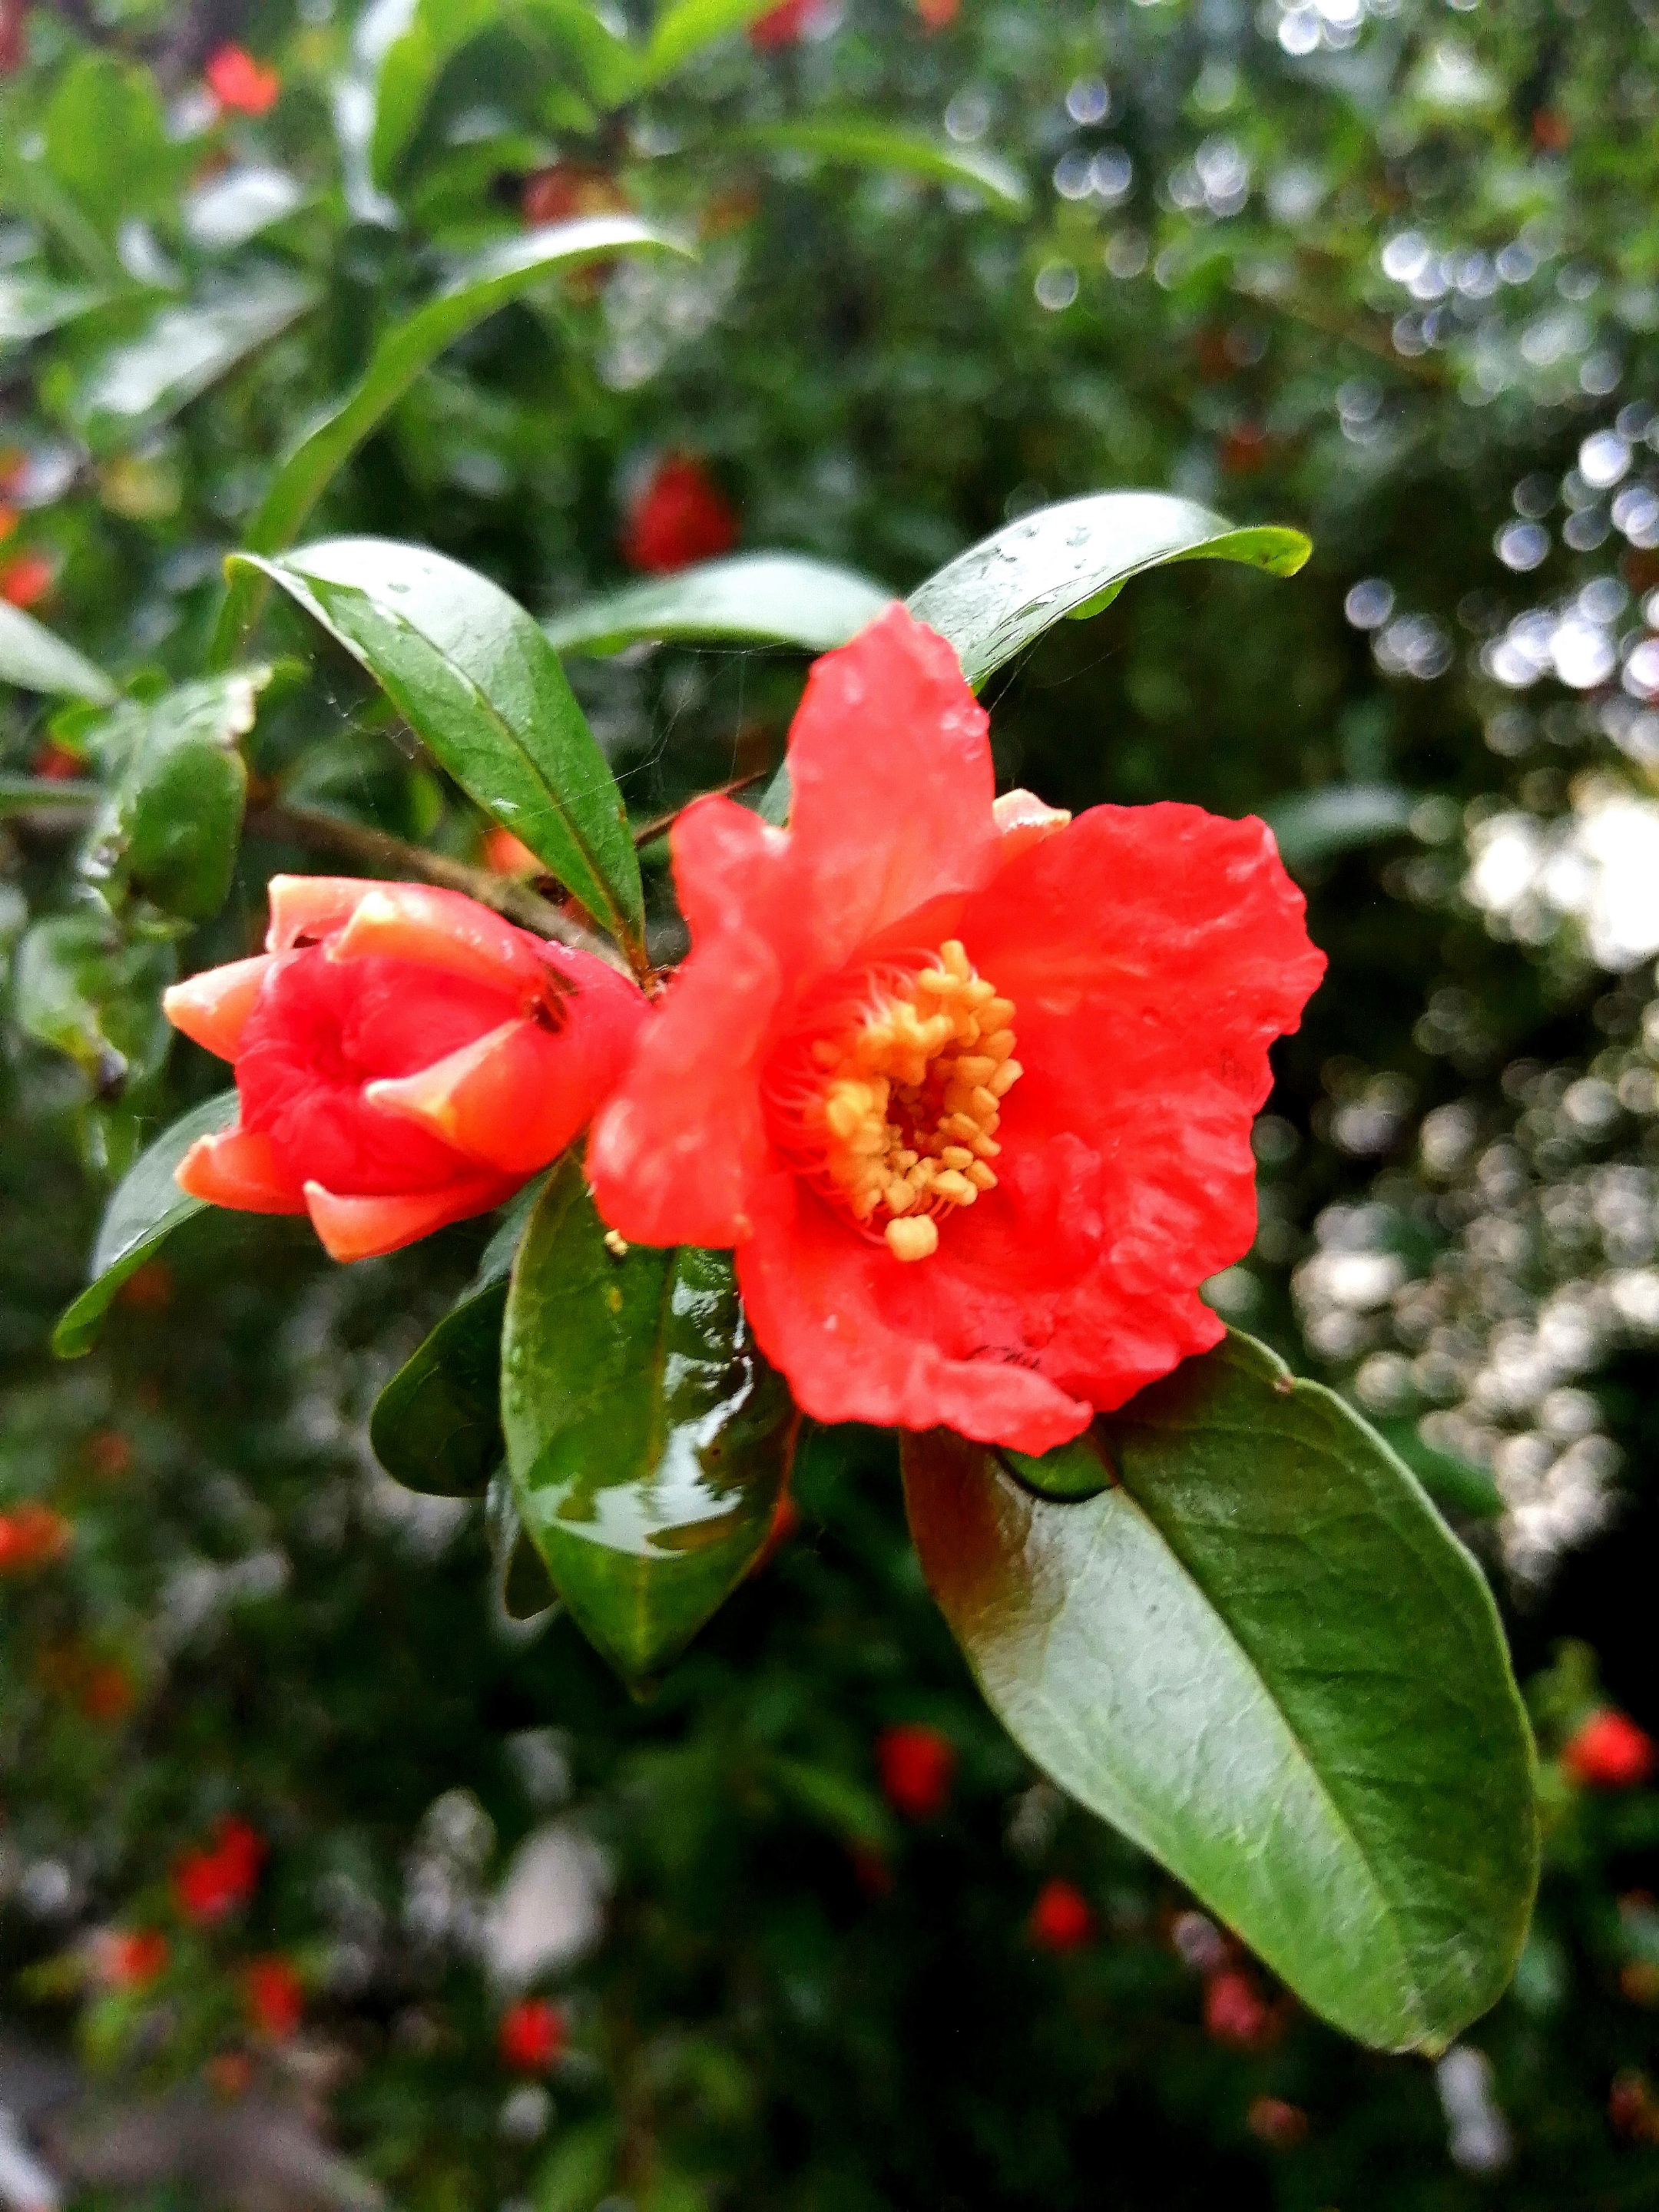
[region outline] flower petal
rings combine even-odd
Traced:
[[[313,1181],[304,1185],[304,1206],[325,1250],[337,1261],[348,1261],[382,1255],[424,1237],[452,1222],[491,1209],[512,1193],[514,1182],[497,1176],[469,1179],[413,1194],[356,1197],[337,1195]]]
[[[307,1209],[298,1182],[283,1170],[267,1135],[235,1127],[196,1140],[174,1171],[179,1188],[204,1202],[232,1210],[289,1214],[303,1214]]]
[[[270,953],[291,951],[301,943],[319,940],[344,925],[364,895],[376,885],[373,879],[302,876],[279,874],[270,878],[267,889],[269,915],[266,948]]]
[[[588,1120],[605,1084],[593,1079],[595,1056],[578,1013],[571,1028],[556,1033],[527,1018],[510,1021],[412,1076],[368,1083],[364,1092],[370,1104],[414,1120],[472,1160],[517,1177],[531,1175],[560,1154]]]
[[[421,884],[376,883],[366,888],[343,926],[327,945],[327,957],[335,962],[375,955],[414,962],[490,988],[536,999],[550,994],[550,971],[534,939],[463,894]]]
[[[994,781],[987,716],[971,692],[951,646],[896,604],[846,645],[815,662],[788,738],[787,757],[793,792],[789,834],[803,909],[813,923],[816,972],[832,972],[864,943],[931,899],[976,887],[999,865],[999,835],[993,814]]]
[[[1000,840],[1000,861],[1004,866],[1022,852],[1066,826],[1073,817],[1069,811],[1052,808],[1030,791],[1016,787],[998,797],[992,810]]]
[[[167,989],[162,995],[162,1012],[176,1029],[223,1060],[234,1060],[243,1030],[272,963],[273,956],[268,953],[204,970]]]

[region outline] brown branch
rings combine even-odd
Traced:
[[[641,848],[670,830],[688,805],[696,802],[693,799],[637,828],[631,834],[636,848]],[[709,793],[696,796],[730,796],[769,777],[775,771],[771,769],[763,769],[735,779]]]
[[[607,939],[523,882],[443,855],[374,828],[325,811],[276,803],[251,811],[245,823],[248,833],[276,840],[287,840],[337,854],[392,875],[415,878],[466,894],[518,925],[555,941],[592,953],[625,974],[631,972],[621,951]]]

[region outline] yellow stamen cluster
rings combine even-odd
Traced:
[[[907,1261],[926,1258],[939,1246],[938,1218],[997,1187],[990,1160],[997,1156],[1000,1102],[1023,1072],[1014,1054],[1013,1004],[976,975],[959,940],[941,945],[936,964],[889,975],[857,1024],[812,1042],[810,1059],[819,1085],[805,1112],[806,1134],[816,1139],[822,1175],[858,1222],[882,1233],[894,1256]]]

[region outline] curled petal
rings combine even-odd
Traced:
[[[223,1060],[234,1060],[244,1028],[275,957],[267,953],[204,971],[167,990],[162,996],[163,1012],[176,1029]]]
[[[204,1202],[231,1210],[299,1215],[307,1211],[300,1184],[280,1166],[268,1135],[236,1127],[198,1140],[187,1152],[174,1174],[179,1188]]]
[[[265,946],[270,952],[290,951],[301,943],[320,940],[344,925],[367,891],[376,887],[371,880],[278,874],[268,884],[269,922]]]
[[[1066,827],[1073,818],[1070,811],[1053,808],[1027,790],[1017,787],[1001,795],[995,801],[992,811],[1000,841],[1000,859],[1003,865],[1046,837]]]
[[[491,1209],[512,1193],[513,1181],[493,1176],[463,1180],[428,1191],[400,1195],[359,1197],[337,1195],[315,1181],[305,1183],[303,1205],[325,1250],[336,1261],[347,1261],[382,1255],[422,1238],[452,1222]]]
[[[546,996],[551,989],[549,965],[527,934],[462,894],[424,885],[376,883],[363,891],[347,921],[326,947],[329,959],[341,962],[367,956],[389,957],[418,963],[489,988],[530,998]]]
[[[416,1121],[470,1158],[508,1175],[529,1176],[558,1155],[587,1120],[594,1100],[571,1061],[581,1058],[580,1050],[530,1019],[514,1019],[411,1076],[369,1083],[365,1093],[371,1104]]]

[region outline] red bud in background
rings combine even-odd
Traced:
[[[1653,1739],[1624,1715],[1611,1710],[1601,1710],[1585,1721],[1565,1746],[1560,1757],[1564,1769],[1583,1785],[1596,1789],[1618,1790],[1637,1787],[1648,1780],[1655,1770],[1656,1747]]]
[[[204,80],[222,107],[256,117],[264,115],[274,106],[281,92],[281,76],[275,69],[260,64],[239,46],[228,43],[215,51],[204,67]]]
[[[292,2036],[299,2026],[304,2011],[304,1987],[290,1962],[277,1954],[254,1960],[246,1969],[243,1979],[244,1998],[248,2017],[257,2032],[275,2040]]]
[[[157,1929],[110,1930],[96,1940],[94,1949],[94,1967],[100,1979],[112,1989],[135,1989],[145,1986],[163,1971],[168,1960],[170,1948],[166,1936]]]
[[[1206,1984],[1203,2014],[1205,2031],[1213,2040],[1245,2050],[1260,2048],[1270,2039],[1275,2025],[1273,2014],[1245,1974],[1236,1969],[1229,1969],[1212,1975]]]
[[[173,1870],[172,1885],[175,1900],[185,1917],[199,1924],[221,1920],[252,1897],[267,1848],[264,1839],[248,1823],[231,1816],[219,1822],[214,1845],[184,1854]]]
[[[0,1516],[0,1575],[23,1571],[60,1556],[72,1541],[72,1525],[52,1509],[33,1502],[27,1502]]]
[[[883,1790],[893,1808],[910,1820],[925,1820],[939,1814],[947,1803],[957,1763],[955,1746],[940,1731],[924,1724],[899,1724],[886,1729],[877,1740],[876,1756]]]
[[[701,461],[684,453],[662,458],[629,505],[621,544],[623,558],[631,567],[646,573],[668,573],[729,551],[738,540],[738,527],[731,506]]]
[[[1086,1947],[1093,1940],[1096,1926],[1095,1914],[1085,1896],[1074,1885],[1059,1877],[1047,1881],[1034,1904],[1028,1925],[1031,1940],[1041,1948],[1059,1954]]]
[[[0,0],[0,75],[13,73],[21,68],[27,58],[26,18],[27,11],[27,0]]]
[[[51,559],[39,552],[25,552],[0,565],[0,597],[20,609],[27,609],[40,601],[52,588],[56,573]]]
[[[564,2016],[558,2008],[545,1999],[524,1999],[514,2004],[502,2017],[498,2033],[498,2048],[504,2062],[517,2071],[535,2074],[545,2073],[562,2053],[568,2039]]]
[[[202,973],[165,994],[163,1007],[176,1027],[235,1066],[240,1114],[233,1128],[198,1141],[178,1169],[179,1188],[206,1202],[234,1209],[309,1215],[327,1251],[343,1261],[386,1253],[497,1204],[567,1146],[613,1084],[647,1006],[639,988],[593,957],[544,942],[460,894],[423,885],[336,878],[276,877],[266,954]]]

